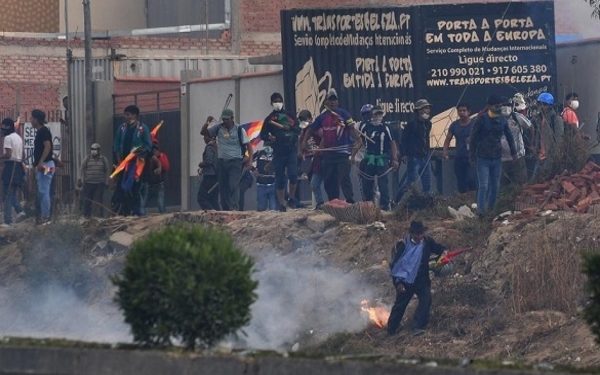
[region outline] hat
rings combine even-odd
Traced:
[[[547,92],[544,92],[539,95],[537,99],[538,102],[548,105],[554,105],[554,99],[553,95]]]
[[[488,97],[487,104],[491,106],[504,104],[508,103],[508,99],[507,97],[494,94]]]
[[[375,113],[385,113],[385,112],[381,105],[377,105],[373,107],[372,112]]]
[[[409,232],[412,234],[423,234],[427,229],[423,224],[422,222],[418,221],[412,221],[410,224]]]
[[[328,100],[332,100],[330,99],[337,100],[338,98],[338,96],[336,90],[333,88],[331,88],[328,92],[326,98]]]
[[[513,96],[512,101],[517,111],[522,111],[528,108],[525,100],[523,94],[519,93],[517,93]]]
[[[432,106],[428,101],[427,99],[420,99],[415,102],[414,109],[418,111],[419,110],[428,107],[432,107]]]
[[[366,104],[361,107],[360,112],[361,114],[370,113],[373,111],[374,106],[371,104]]]
[[[225,117],[232,118],[234,117],[234,113],[233,110],[229,109],[224,109],[221,114],[221,118]]]
[[[94,143],[89,147],[93,150],[99,150],[101,149],[101,145],[98,143]]]
[[[44,124],[46,123],[45,119],[46,117],[45,113],[43,111],[36,109],[35,109],[31,112],[31,116],[37,120],[38,120],[39,123]]]
[[[276,92],[272,94],[270,98],[271,103],[273,103],[277,100],[283,102],[283,97],[280,93]]]

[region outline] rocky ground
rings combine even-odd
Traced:
[[[306,210],[298,210],[286,213],[264,212],[221,213],[201,212],[154,215],[142,218],[116,218],[83,222],[66,220],[42,228],[25,221],[12,229],[0,231],[0,300],[14,305],[14,296],[50,283],[68,288],[97,315],[94,321],[113,321],[119,315],[114,306],[108,307],[114,290],[107,278],[120,270],[129,247],[136,239],[165,226],[184,222],[218,226],[231,233],[240,247],[257,260],[258,276],[263,286],[258,298],[263,303],[253,311],[260,318],[249,330],[247,344],[331,355],[349,355],[361,353],[397,354],[409,357],[478,358],[534,363],[547,362],[580,367],[600,366],[600,351],[580,314],[585,299],[579,254],[600,249],[600,219],[594,215],[570,213],[553,213],[546,216],[509,217],[503,224],[474,220],[453,221],[443,206],[418,213],[390,214],[381,218],[386,230],[371,226],[335,222],[328,214]],[[404,329],[396,337],[388,337],[385,331],[368,324],[360,314],[360,300],[367,297],[372,304],[391,306],[394,296],[388,275],[388,262],[391,247],[414,217],[423,218],[435,239],[452,247],[473,246],[471,250],[458,258],[451,275],[433,278],[434,300],[430,329],[422,337],[413,337]],[[123,340],[125,327],[120,324],[113,335],[102,336],[103,340]],[[38,327],[44,336],[54,332]],[[0,329],[14,334],[5,324]],[[411,315],[414,304],[410,304],[407,316]],[[278,298],[270,299],[270,293],[277,294]]]

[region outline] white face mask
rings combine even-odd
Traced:
[[[275,111],[281,111],[283,107],[283,103],[279,102],[274,102],[276,103],[272,103],[272,106]]]
[[[579,107],[579,101],[577,100],[572,100],[571,103],[570,107],[574,110],[577,110]]]
[[[93,156],[97,156],[99,152],[98,150],[91,150],[91,155]]]
[[[502,106],[500,109],[500,113],[501,115],[506,117],[510,116],[512,112],[512,108],[509,106]]]
[[[430,114],[426,113],[422,114],[420,116],[423,120],[427,120],[431,117]]]
[[[303,129],[307,128],[310,123],[307,121],[301,121],[299,125],[301,129]]]

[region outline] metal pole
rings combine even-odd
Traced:
[[[85,107],[85,137],[86,143],[85,147],[87,147],[94,141],[95,137],[94,133],[95,129],[93,122],[94,118],[93,88],[92,75],[92,51],[91,28],[91,21],[90,0],[83,0],[84,19],[85,53],[85,80],[86,84]]]
[[[205,23],[206,27],[205,40],[205,54],[208,55],[209,53],[209,27],[208,29],[209,21],[209,5],[208,0],[205,0]]]
[[[65,131],[69,133],[69,154],[70,180],[69,182],[71,191],[74,187],[74,182],[77,178],[76,174],[77,170],[75,163],[75,137],[74,130],[71,123],[73,97],[72,99],[71,75],[72,51],[70,48],[69,29],[68,8],[68,0],[64,0],[65,31],[66,49],[67,77],[67,102],[68,108],[65,108],[65,117],[66,127]]]

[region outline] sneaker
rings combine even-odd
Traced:
[[[424,329],[416,328],[412,330],[412,335],[415,337],[420,336],[426,333]]]
[[[323,203],[320,203],[316,204],[316,205],[314,209],[316,211],[322,210],[323,208]]]
[[[19,212],[16,216],[16,222],[19,222],[25,219],[27,215],[26,214],[24,211]]]
[[[293,209],[297,208],[296,202],[295,199],[291,198],[290,197],[287,201],[287,207],[291,209]]]

